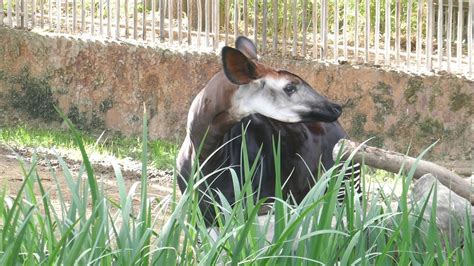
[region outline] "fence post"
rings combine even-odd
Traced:
[[[0,26],[3,26],[4,22],[3,23],[4,17],[3,5],[4,6],[3,0],[0,0],[0,9],[1,7],[0,14]]]
[[[473,40],[474,22],[473,24],[474,16],[474,0],[470,0],[469,2],[469,6],[468,11],[469,12],[468,17],[468,31],[467,35],[468,41],[468,72],[472,79],[473,77],[474,79],[473,72],[473,68],[472,64],[473,58]]]
[[[263,16],[262,35],[262,44],[261,49],[262,53],[265,53],[266,49],[267,39],[266,41],[267,33],[267,25],[268,13],[267,0],[263,0]],[[235,24],[237,29],[237,27],[238,23],[236,22]],[[237,15],[237,10],[236,13]]]
[[[348,60],[348,55],[347,36],[347,25],[348,7],[348,0],[345,0],[344,3],[343,23],[343,37],[344,55],[344,59],[347,60]],[[379,1],[381,0],[376,0]]]
[[[293,36],[292,52],[292,56],[295,57],[297,53],[297,35],[298,37],[297,30],[297,19],[296,12],[297,0],[293,0],[292,3],[292,10]]]
[[[370,37],[370,5],[369,0],[366,0],[365,3],[365,15],[366,19],[365,24],[365,52],[364,63],[368,63],[369,59],[369,55]]]
[[[396,11],[395,10],[396,16],[396,33],[395,40],[395,57],[396,65],[399,66],[400,64],[400,23],[401,1],[399,0],[396,1],[396,7],[395,5]]]
[[[228,45],[228,41],[229,31],[230,24],[229,20],[230,20],[229,16],[230,10],[230,5],[229,0],[225,0],[225,45]]]
[[[355,61],[358,61],[359,57],[358,51],[359,45],[358,19],[359,11],[358,4],[359,0],[355,0],[354,20],[354,57]]]
[[[437,46],[438,54],[438,60],[437,58],[438,64],[438,70],[442,70],[442,65],[443,57],[442,59],[443,54],[442,49],[443,51],[443,0],[438,0],[438,12],[437,31],[437,42],[438,48]]]
[[[385,48],[385,65],[389,65],[390,63],[390,52],[391,44],[390,46],[391,39],[390,35],[391,33],[390,10],[390,0],[386,0],[385,11],[385,44],[384,42]]]
[[[305,57],[306,55],[306,16],[307,4],[307,0],[304,0],[303,2],[302,15],[302,56]],[[336,0],[336,2],[337,4],[337,0]]]
[[[321,13],[321,28],[322,44],[323,46],[321,54],[321,59],[324,60],[326,59],[328,43],[327,45],[327,33],[328,29],[327,20],[327,0],[323,0],[322,2]]]
[[[317,3],[315,0],[313,3],[312,18],[313,16],[313,59],[317,59],[318,50],[317,39],[317,20],[318,22],[317,15]],[[284,30],[284,44],[283,42],[284,47],[283,49],[285,55],[286,39],[286,34],[285,30],[286,22],[286,8],[283,9],[285,9],[284,16],[284,25],[285,23]],[[285,2],[286,5],[286,0],[284,0]]]
[[[412,4],[412,0],[408,0],[407,17],[407,27],[406,46],[406,65],[407,69],[410,68],[411,54],[411,24]]]
[[[233,40],[236,40],[238,36],[239,32],[238,28],[239,14],[239,0],[234,0],[234,35],[235,39]]]
[[[272,49],[274,54],[275,53],[277,52],[278,36],[278,2],[277,0],[273,0],[273,44]]]
[[[333,48],[334,60],[337,61],[338,59],[338,49],[339,31],[339,14],[338,1],[336,0],[334,2],[334,39]]]
[[[416,70],[419,71],[421,62],[421,58],[422,38],[422,1],[420,0],[418,0],[418,4],[417,21],[417,28],[416,47]]]
[[[426,66],[426,70],[431,72],[432,68],[432,45],[433,25],[433,2],[432,0],[428,0],[427,24],[426,35],[426,61],[427,59]]]
[[[457,63],[458,71],[462,71],[461,57],[462,53],[462,49],[463,21],[463,0],[458,0],[458,11],[457,30],[457,49],[456,47],[457,53]]]
[[[12,0],[6,0],[8,1],[7,6],[7,22],[10,27],[13,27],[12,9]]]
[[[258,33],[257,25],[258,27],[258,15],[257,17],[258,11],[258,1],[254,1],[254,34],[254,43],[257,50],[258,50],[257,31]]]
[[[452,49],[451,43],[452,39],[452,21],[453,7],[453,3],[451,3],[455,0],[448,0],[448,20],[447,39],[447,54],[448,58],[447,65],[447,70],[448,72],[451,71],[451,59],[452,53],[451,49]]]

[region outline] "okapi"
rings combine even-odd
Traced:
[[[275,69],[258,62],[255,44],[243,36],[236,39],[236,49],[227,46],[222,49],[222,57],[223,69],[213,76],[192,102],[187,119],[187,134],[179,152],[177,160],[178,182],[180,190],[184,192],[191,177],[192,165],[196,159],[198,148],[202,147],[197,160],[201,166],[204,161],[208,160],[201,169],[204,176],[211,175],[200,188],[200,207],[208,226],[215,224],[216,214],[208,194],[212,194],[214,199],[218,199],[216,191],[221,191],[231,205],[235,202],[233,184],[230,171],[214,171],[227,167],[239,167],[241,163],[241,138],[243,126],[247,127],[245,135],[250,162],[254,160],[261,146],[260,164],[257,176],[251,181],[254,191],[259,190],[259,198],[275,197],[275,175],[272,145],[272,137],[280,135],[282,184],[286,183],[283,189],[283,195],[287,197],[291,194],[298,203],[304,198],[314,184],[313,175],[316,179],[320,162],[326,170],[333,166],[332,149],[341,138],[347,138],[347,134],[337,120],[342,112],[341,106],[328,100],[317,92],[299,76],[284,70]],[[358,164],[344,176],[348,179],[354,177],[355,188],[360,192]],[[338,198],[344,198],[344,191],[339,191]],[[236,170],[237,175],[242,171]]]

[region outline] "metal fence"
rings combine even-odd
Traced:
[[[172,45],[193,46],[201,49],[216,50],[223,45],[230,43],[239,35],[245,35],[254,39],[261,54],[271,54],[321,60],[352,61],[388,65],[417,72],[424,71],[447,71],[473,78],[473,40],[474,0],[357,0],[322,0],[318,1],[312,0],[162,0],[0,0],[0,6],[4,9],[0,14],[0,25],[21,28],[38,28],[53,32],[121,39],[133,39],[148,42],[165,42]]]

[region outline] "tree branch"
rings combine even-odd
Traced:
[[[363,163],[368,166],[384,170],[395,173],[398,173],[402,165],[405,172],[409,172],[416,162],[416,158],[405,155],[399,153],[378,148],[365,145],[362,145],[357,151],[353,158],[353,162]],[[474,186],[458,175],[447,169],[434,163],[422,160],[419,160],[414,173],[413,178],[417,179],[425,174],[430,173],[434,175],[442,184],[460,196],[471,202],[471,205],[474,205]],[[347,160],[351,153],[355,151],[361,144],[345,139],[341,139],[335,146],[333,150],[333,158],[336,158],[342,146],[343,151],[342,159]]]

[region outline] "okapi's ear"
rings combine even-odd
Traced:
[[[259,78],[257,72],[257,65],[253,62],[239,50],[226,46],[222,50],[222,56],[223,66],[224,72],[227,78],[233,83],[239,85],[248,84],[253,80]]]
[[[244,36],[240,36],[236,39],[235,43],[235,47],[249,58],[253,59],[258,60],[257,51],[257,50],[254,44],[251,40]]]

